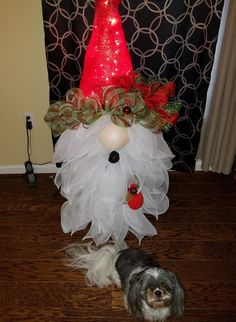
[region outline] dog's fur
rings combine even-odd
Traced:
[[[145,319],[151,321],[164,321],[170,316],[178,317],[182,316],[184,309],[184,292],[175,274],[167,270],[161,268],[158,263],[154,261],[152,257],[140,249],[127,248],[126,244],[120,245],[108,244],[100,248],[97,248],[91,244],[73,244],[66,248],[67,266],[84,271],[86,279],[88,285],[95,285],[99,287],[104,287],[113,284],[122,289],[124,293],[124,299],[127,310],[136,317]]]

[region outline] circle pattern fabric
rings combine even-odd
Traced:
[[[164,136],[174,154],[173,166],[176,170],[193,171],[195,163],[195,158],[198,146],[208,87],[210,79],[221,16],[224,0],[141,0],[122,0],[120,7],[120,13],[128,47],[135,71],[140,72],[145,76],[156,76],[162,80],[167,79],[176,82],[176,95],[183,103],[180,117],[176,125]],[[85,53],[91,34],[94,15],[95,0],[42,0],[45,36],[45,41],[48,69],[51,102],[62,99],[69,88],[79,87]]]

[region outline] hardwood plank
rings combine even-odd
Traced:
[[[134,236],[131,240],[127,240],[129,247],[134,247],[141,248],[156,256],[160,260],[236,260],[236,248],[235,241],[178,241],[180,240],[172,241],[165,241],[157,240],[156,236],[145,239],[140,245],[137,244],[137,240]],[[74,238],[67,236],[60,240],[49,242],[45,241],[39,245],[36,243],[16,243],[13,241],[9,241],[1,250],[1,260],[9,258],[9,254],[12,258],[25,259],[40,259],[44,258],[46,260],[50,259],[61,258],[62,255],[58,253],[59,250],[71,243],[81,241],[82,236],[80,238],[73,236]]]
[[[46,199],[42,200],[38,199],[37,201],[29,198],[30,199],[22,200],[23,199],[17,200],[0,200],[0,212],[3,216],[6,212],[12,212],[19,211],[33,214],[36,213],[40,214],[42,216],[47,212],[55,214],[59,214],[61,206],[63,202],[61,202],[57,203],[56,200],[50,199]]]
[[[212,223],[216,224],[223,223],[236,223],[236,208],[231,207],[225,208],[219,207],[212,209],[203,209],[185,208],[181,208],[175,209],[171,204],[166,213],[160,215],[158,221],[157,221],[155,217],[151,215],[147,215],[148,219],[158,228],[159,223],[167,223],[171,224],[176,223]],[[54,200],[49,207],[43,212],[38,210],[38,207],[33,207],[25,206],[25,209],[14,209],[11,205],[11,207],[6,205],[7,209],[0,209],[0,222],[2,225],[7,224],[11,224],[14,222],[15,225],[24,224],[28,223],[32,226],[37,225],[41,225],[56,224],[60,223],[60,215],[61,203],[54,203]]]
[[[207,305],[207,310],[213,310],[214,312],[224,310],[230,310],[235,307],[236,303],[236,299],[235,295],[236,291],[236,283],[206,283],[185,283],[184,286],[186,294],[186,310],[205,310]],[[123,302],[123,295],[121,291],[113,288],[112,293],[112,307],[118,309],[118,308],[122,310],[124,305]]]
[[[222,310],[217,312],[213,312],[209,310],[205,309],[207,310],[190,310],[186,311],[184,315],[181,319],[182,320],[176,319],[172,319],[171,322],[180,322],[178,321],[185,322],[235,322],[236,311],[234,309],[230,310]]]
[[[158,222],[168,222],[169,224],[178,223],[236,223],[236,208],[230,207],[230,203],[228,207],[218,207],[211,209],[204,208],[198,209],[191,207],[185,207],[176,209],[170,203],[170,206],[166,213],[159,216]],[[150,215],[148,218],[154,221],[153,216]]]
[[[135,242],[135,240],[128,242],[130,247],[140,247],[160,260],[225,260],[236,260],[236,248],[235,241],[199,241],[191,240],[187,241],[183,240],[179,241],[179,240],[174,241],[168,240],[158,240],[157,236],[152,237],[148,237],[142,242],[141,246],[138,246]]]
[[[20,225],[28,223],[29,224],[30,222],[31,227],[44,224],[44,225],[51,224],[58,225],[59,222],[60,224],[60,207],[61,206],[57,205],[54,207],[50,207],[50,210],[44,210],[44,213],[42,213],[37,210],[28,209],[22,210],[14,210],[8,209],[0,210],[0,219],[1,225],[10,224],[14,223],[14,225]]]
[[[196,240],[203,241],[212,240],[221,241],[219,240],[227,241],[234,240],[235,237],[231,228],[228,224],[217,224],[211,223],[211,226],[209,230],[209,224],[205,224],[175,223],[171,225],[165,223],[159,222],[155,222],[155,225],[159,233],[158,237],[162,240],[164,239],[171,240]],[[6,224],[2,225],[3,228],[0,237],[0,241],[7,238],[14,239],[16,243],[23,241],[27,243],[30,242],[35,242],[39,243],[47,240],[47,242],[57,241],[61,240],[63,234],[60,226],[58,221],[57,223],[39,224],[37,226],[28,224],[16,224],[18,225]]]
[[[101,310],[95,310],[88,308],[81,310],[77,308],[48,307],[46,308],[31,308],[9,307],[4,308],[0,308],[0,315],[4,322],[22,321],[33,322],[84,322],[136,322],[140,321],[128,315],[126,311],[115,312],[111,310],[109,312]]]
[[[236,239],[236,224],[234,223],[235,224],[231,224],[230,226],[232,230],[234,236]],[[236,217],[236,216],[235,215],[235,217]]]
[[[73,281],[84,287],[86,286],[84,274],[78,271],[73,271],[64,265],[62,258],[58,258],[53,260],[49,258],[46,262],[44,259],[36,259],[32,260],[28,259],[10,259],[2,260],[1,263],[0,280],[5,281],[41,281],[54,281],[58,282]],[[202,282],[207,281],[213,283],[216,281],[224,283],[229,282],[236,271],[236,260],[230,262],[223,260],[200,261],[190,260],[189,261],[183,260],[174,260],[170,261],[162,260],[158,263],[164,268],[176,272],[180,279],[184,282]]]
[[[210,230],[209,228],[209,224],[200,223],[202,224],[194,223],[195,224],[189,223],[174,223],[171,225],[165,223],[159,222],[156,226],[159,233],[159,237],[163,239],[178,240],[202,240],[200,241],[207,240],[224,240],[222,241],[230,240],[234,240],[234,236],[233,232],[231,228],[228,224],[220,224],[210,223]]]
[[[46,261],[43,259],[39,260],[21,259],[10,259],[1,261],[1,265],[0,278],[1,281],[38,281],[56,281],[58,282],[73,281],[86,288],[85,275],[78,271],[74,271],[65,265],[62,258],[59,258],[54,260],[49,259]]]
[[[235,322],[236,310],[232,309],[233,310],[221,310],[216,312],[212,312],[212,311],[207,309],[207,305],[206,304],[206,309],[197,310],[191,309],[192,310],[186,309],[183,316],[179,319],[171,318],[166,321],[175,322],[180,322],[178,321],[185,322]],[[120,307],[114,307],[112,311],[113,315],[117,317],[116,322],[121,322],[125,321],[136,322],[140,321],[140,319],[136,319],[128,315],[128,314],[125,310]],[[121,314],[124,316],[120,319]]]
[[[235,194],[227,194],[220,198],[216,195],[199,194],[194,196],[194,198],[190,198],[186,193],[181,196],[174,194],[172,195],[168,194],[169,198],[171,201],[171,206],[174,208],[184,208],[192,209],[190,208],[199,209],[211,209],[219,207],[224,208],[228,208],[228,207],[236,209],[236,202],[235,198],[233,198]],[[48,205],[53,203],[55,207],[61,206],[64,200],[61,196],[54,196],[47,197],[45,196],[40,198],[36,196],[24,195],[20,196],[17,195],[9,199],[1,197],[0,202],[0,211],[9,210],[27,210],[29,206],[28,202],[33,201],[38,202],[38,204],[32,205],[31,204],[32,210],[35,210],[35,206],[38,206],[37,210],[45,209],[49,209]]]
[[[236,306],[236,296],[235,298],[236,290],[236,283],[233,282],[229,283],[210,283],[204,282],[206,283],[185,283],[185,287],[187,295],[186,306],[188,308],[192,308],[196,309],[201,310],[207,305],[207,310],[211,309],[213,311],[230,310]]]
[[[76,283],[67,281],[58,283],[52,281],[48,282],[39,281],[34,282],[30,281],[15,281],[10,284],[7,282],[0,281],[0,306],[2,307],[6,306],[10,307],[15,305],[25,307],[48,307],[77,308],[83,311],[89,308],[92,310],[100,308],[102,312],[110,310],[110,295],[107,289],[101,289],[94,287],[89,287],[78,286]]]
[[[81,241],[87,230],[77,232],[72,236],[62,233],[60,222],[60,208],[64,201],[49,175],[38,175],[38,186],[30,188],[22,175],[0,175],[0,251],[0,320],[4,322],[21,321],[57,321],[70,322],[74,321],[87,322],[134,322],[138,320],[130,316],[124,307],[122,292],[114,287],[102,289],[87,286],[83,274],[77,271],[72,271],[63,265],[63,252],[58,251],[70,243]],[[181,322],[234,322],[236,314],[236,283],[235,279],[236,263],[236,196],[235,181],[229,176],[207,173],[191,174],[170,172],[170,187],[169,192],[170,206],[167,212],[159,217],[158,222],[152,215],[147,215],[160,234],[153,237],[145,237],[139,246],[136,237],[129,233],[126,240],[130,247],[142,248],[159,261],[162,267],[176,272],[186,290],[186,310]],[[179,320],[169,319],[174,322]]]
[[[220,283],[226,283],[231,281],[235,282],[235,279],[231,280],[236,271],[236,260],[229,261],[221,260],[200,260],[202,261],[192,260],[187,261],[181,260],[175,260],[173,261],[159,261],[160,265],[164,268],[174,272],[178,275],[183,284],[192,282],[197,283],[197,282],[202,283],[206,281],[209,283],[215,283],[216,281]]]
[[[35,186],[29,186],[26,179],[25,175],[19,174],[15,174],[13,175],[9,174],[4,175],[0,175],[0,182],[1,196],[5,196],[8,198],[12,198],[13,195],[21,195],[27,197],[27,195],[36,196],[38,195],[43,197],[42,191],[40,194],[39,188],[45,186],[47,187],[47,195],[50,195],[52,193],[58,194],[58,190],[54,184],[54,174],[36,174],[38,182],[39,183]]]
[[[148,237],[143,241],[141,245],[137,244],[137,239],[133,236],[127,240],[129,246],[143,249],[154,255],[161,260],[210,260],[235,259],[236,253],[235,241],[179,241],[161,240],[156,236],[152,237]],[[65,247],[67,245],[73,242],[77,242],[81,240],[81,236],[73,236],[63,235],[61,239],[48,243],[45,239],[45,242],[40,244],[34,243],[26,243],[22,242],[17,244],[12,240],[2,247],[1,254],[2,259],[9,257],[9,253],[12,258],[24,258],[39,259],[44,257],[54,259],[62,256],[58,251]]]
[[[219,198],[214,194],[215,195],[200,194],[191,199],[190,197],[185,194],[180,199],[180,197],[176,195],[170,196],[172,207],[177,208],[183,208],[188,207],[186,208],[205,209],[214,209],[218,207],[225,208],[229,207],[236,209],[236,199],[232,197],[234,196],[234,194],[230,195],[225,195],[224,198]]]
[[[170,182],[175,184],[176,183],[180,185],[183,184],[190,184],[191,182],[191,185],[196,184],[200,184],[200,185],[204,184],[207,182],[213,183],[211,184],[222,182],[234,182],[234,172],[229,175],[220,174],[211,172],[198,171],[190,174],[190,173],[181,172],[175,171],[169,171],[169,176]]]
[[[187,182],[186,184],[182,183],[181,188],[182,189],[178,189],[180,185],[179,183],[172,182],[169,189],[168,194],[169,196],[173,197],[174,195],[179,197],[183,197],[183,190],[187,189],[187,193],[191,196],[204,195],[208,195],[209,191],[215,187],[215,195],[219,198],[221,198],[227,195],[234,195],[236,187],[236,185],[235,181],[226,182],[222,181],[223,182],[204,182],[198,183],[200,182],[196,182],[190,185]]]

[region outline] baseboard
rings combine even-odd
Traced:
[[[24,165],[0,165],[0,174],[23,174],[25,173],[25,169]],[[36,173],[56,173],[57,171],[56,165],[52,163],[44,165],[33,165],[34,171]]]

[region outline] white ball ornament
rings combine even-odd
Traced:
[[[125,146],[129,141],[129,136],[127,128],[118,126],[114,124],[110,124],[100,131],[99,135],[99,139],[102,144],[107,148],[113,150],[117,150]]]

